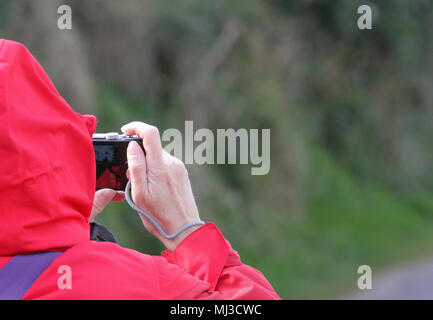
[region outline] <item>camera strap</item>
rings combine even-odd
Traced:
[[[103,225],[95,221],[91,221],[90,224],[91,229],[90,236],[90,240],[92,240],[100,242],[110,242],[117,243],[116,239],[109,229],[107,228]]]
[[[37,279],[56,258],[60,256],[64,252],[38,252],[38,253],[19,255],[15,256],[5,265],[0,270],[0,300],[20,300]]]
[[[175,232],[173,234],[169,235],[165,232],[155,219],[150,216],[150,215],[139,208],[138,208],[132,200],[130,194],[131,185],[131,181],[129,180],[126,186],[125,191],[125,197],[127,201],[127,202],[131,207],[133,209],[143,216],[147,218],[159,232],[162,236],[168,239],[170,239],[174,238],[180,234],[180,233],[189,228],[193,226],[199,225],[203,225],[206,223],[202,221],[200,221],[192,222],[185,225]]]

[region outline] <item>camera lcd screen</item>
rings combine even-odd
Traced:
[[[123,144],[114,144],[103,143],[99,144],[94,144],[96,167],[96,190],[104,188],[108,188],[116,190],[124,190],[127,182],[126,173],[127,168],[126,159],[126,148],[124,148]]]

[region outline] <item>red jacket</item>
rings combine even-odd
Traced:
[[[43,251],[64,251],[37,279],[23,298],[28,299],[225,299],[278,299],[277,295],[263,275],[255,269],[241,263],[239,256],[231,247],[214,224],[209,223],[189,235],[173,252],[164,251],[161,256],[151,256],[108,242],[91,241],[88,220],[91,210],[95,189],[95,161],[91,137],[96,128],[96,117],[75,113],[58,92],[42,68],[25,47],[15,42],[0,39],[0,160],[0,269],[15,255]],[[62,274],[58,272],[61,265],[70,266],[72,289],[59,289],[58,280]]]

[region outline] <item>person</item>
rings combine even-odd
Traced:
[[[58,255],[36,278],[21,298],[26,299],[280,299],[261,272],[241,262],[240,258],[213,222],[189,228],[173,239],[163,238],[146,219],[142,219],[144,227],[162,242],[166,249],[161,256],[153,256],[122,247],[112,241],[91,241],[89,221],[98,215],[109,202],[123,200],[124,196],[106,188],[95,193],[95,157],[91,138],[96,129],[95,116],[77,114],[60,95],[38,62],[22,44],[7,40],[0,40],[0,121],[2,129],[0,143],[0,272],[8,269],[15,257],[31,257],[38,253],[54,252]],[[167,233],[172,233],[187,223],[200,220],[187,172],[183,163],[163,150],[157,128],[142,122],[132,122],[121,128],[128,135],[136,134],[142,138],[146,156],[136,142],[129,143],[127,153],[133,200],[137,206],[152,215]],[[28,272],[34,266],[26,266],[19,272]]]

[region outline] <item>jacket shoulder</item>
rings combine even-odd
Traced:
[[[24,299],[159,299],[160,296],[157,269],[154,262],[158,257],[143,254],[134,250],[121,247],[115,243],[105,242],[88,241],[71,247],[55,260],[40,276],[35,282],[24,297]]]

